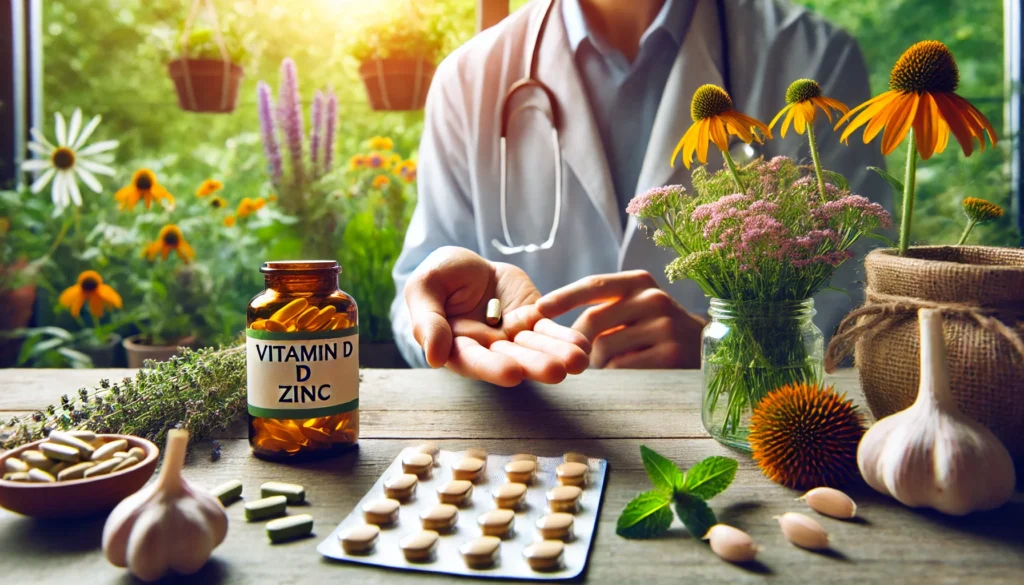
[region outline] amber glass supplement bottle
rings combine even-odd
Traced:
[[[267,459],[294,459],[333,454],[354,447],[358,438],[358,320],[356,300],[338,288],[339,264],[334,261],[265,262],[260,270],[265,276],[265,290],[251,300],[247,310],[247,385],[250,445],[255,455]]]

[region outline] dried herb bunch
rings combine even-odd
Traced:
[[[83,429],[99,433],[116,433],[140,436],[160,445],[164,444],[167,431],[174,428],[186,429],[196,441],[207,437],[214,431],[226,429],[246,408],[246,367],[244,346],[228,349],[184,350],[183,354],[163,363],[150,362],[133,377],[114,382],[104,379],[92,390],[81,388],[75,396],[63,395],[59,403],[27,416],[12,418],[0,432],[0,447],[8,449],[46,437],[51,430]]]

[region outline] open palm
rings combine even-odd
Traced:
[[[471,251],[461,248],[446,247],[437,250],[426,259],[406,285],[405,295],[411,316],[414,336],[423,348],[428,363],[434,367],[445,366],[459,374],[505,386],[515,385],[525,379],[556,384],[567,375],[581,372],[588,366],[590,344],[582,334],[543,318],[533,305],[541,295],[524,271],[510,264],[489,262]],[[503,320],[496,328],[485,324],[486,305],[491,298],[501,299]]]

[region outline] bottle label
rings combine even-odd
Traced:
[[[352,411],[358,408],[359,370],[358,345],[358,328],[318,332],[276,332],[246,329],[248,413],[254,417],[285,419],[308,419]]]

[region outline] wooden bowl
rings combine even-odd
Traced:
[[[52,483],[31,483],[0,480],[0,507],[27,516],[39,518],[74,518],[109,512],[122,500],[144,486],[153,474],[157,464],[159,449],[150,441],[134,436],[111,434],[97,435],[107,441],[125,438],[130,448],[141,447],[145,452],[145,458],[138,464],[128,469],[96,477]],[[0,470],[7,458],[19,457],[22,452],[35,448],[46,440],[43,439],[7,452],[0,456]]]

